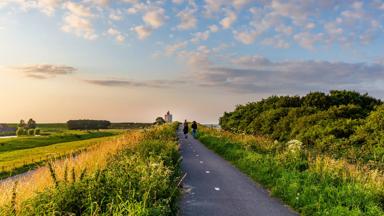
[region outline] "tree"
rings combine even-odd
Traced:
[[[155,121],[155,125],[156,124],[160,125],[166,123],[164,119],[161,117],[157,117]]]
[[[68,129],[73,130],[90,130],[107,129],[109,128],[111,124],[109,121],[103,120],[69,120],[67,123],[67,125]]]
[[[24,120],[22,119],[21,119],[18,125],[18,127],[23,128],[27,127],[26,126],[26,124]]]
[[[28,129],[35,129],[36,127],[36,123],[31,117],[28,121],[27,126]]]

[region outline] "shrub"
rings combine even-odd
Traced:
[[[16,131],[16,135],[19,136],[25,135],[26,131],[23,127],[18,127],[18,129]]]
[[[35,130],[33,129],[27,129],[29,130],[25,130],[27,131],[27,135],[31,136],[35,136],[34,135]]]
[[[238,105],[233,112],[225,112],[219,122],[222,129],[232,132],[266,136],[277,140],[284,143],[292,139],[297,139],[303,142],[303,148],[311,151],[315,154],[321,154],[325,153],[336,158],[342,157],[347,159],[351,162],[367,162],[371,160],[378,167],[384,167],[384,122],[384,106],[380,100],[370,97],[366,94],[361,94],[355,91],[337,90],[332,90],[328,94],[320,92],[312,92],[302,97],[296,96],[271,96],[258,102],[254,102],[243,105]]]
[[[40,135],[41,132],[40,128],[35,128],[34,131],[34,135]]]

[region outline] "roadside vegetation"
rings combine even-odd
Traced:
[[[313,155],[305,149],[301,142],[297,140],[286,142],[275,142],[271,139],[261,136],[245,135],[205,128],[201,128],[197,138],[208,147],[218,153],[256,181],[262,184],[271,191],[272,195],[280,198],[303,215],[356,215],[375,216],[384,215],[384,175],[380,171],[354,165],[343,159],[336,159],[323,155]]]
[[[221,130],[202,128],[198,138],[206,145],[231,162],[241,170],[270,189],[273,195],[279,197],[303,215],[384,215],[384,107],[381,101],[356,92],[344,91],[332,91],[328,94],[317,92],[311,93],[303,97],[295,96],[273,96],[258,102],[237,106],[235,111],[224,114],[220,121]]]
[[[289,140],[296,139],[302,142],[305,149],[313,154],[318,154],[327,155],[336,159],[344,159],[351,163],[358,163],[367,165],[374,168],[384,169],[384,106],[380,100],[351,91],[330,91],[329,94],[318,92],[312,92],[303,97],[295,96],[273,96],[260,101],[237,106],[233,112],[225,113],[220,119],[220,125],[224,130],[239,133],[261,135],[268,137],[281,142],[288,142]]]
[[[41,168],[17,182],[10,180],[5,184],[1,184],[2,197],[0,203],[2,215],[112,215],[175,215],[177,210],[176,203],[178,195],[179,173],[180,158],[176,138],[176,132],[177,124],[168,124],[143,131],[134,130],[124,133],[111,140],[101,142],[89,151],[80,154],[75,158],[71,157],[50,163],[49,166]]]

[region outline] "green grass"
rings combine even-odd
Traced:
[[[4,178],[13,175],[24,172],[35,167],[37,165],[52,158],[55,158],[67,155],[80,150],[85,149],[100,142],[114,138],[112,137],[101,137],[84,140],[68,142],[49,145],[47,146],[38,147],[19,150],[14,151],[4,152],[0,154],[0,178]]]
[[[177,215],[177,200],[179,193],[178,184],[180,180],[179,175],[179,168],[180,156],[178,150],[178,145],[176,139],[176,130],[177,124],[173,124],[150,129],[145,132],[143,140],[135,146],[128,146],[116,155],[111,156],[105,169],[96,171],[95,173],[88,173],[84,170],[84,175],[74,177],[75,180],[57,182],[57,187],[46,190],[35,197],[23,203],[17,215],[133,215],[137,216],[144,215]],[[4,214],[8,214],[14,211],[12,205],[7,208],[1,210]],[[53,168],[52,176],[56,175]]]
[[[211,149],[222,156],[256,181],[261,183],[271,191],[273,195],[279,197],[303,215],[366,215],[377,216],[384,215],[384,191],[383,182],[378,182],[381,178],[376,181],[369,181],[370,171],[359,172],[344,165],[339,167],[338,163],[327,163],[327,160],[323,160],[309,161],[309,156],[305,154],[302,150],[293,151],[281,144],[259,138],[247,139],[246,136],[232,134],[215,130],[202,128],[198,136],[199,140]],[[378,175],[374,173],[371,175]]]
[[[93,131],[89,132],[85,131],[70,131],[66,130],[68,131],[63,131],[55,133],[52,133],[52,135],[46,136],[24,136],[12,138],[6,138],[0,139],[0,155],[5,152],[40,147],[54,144],[75,141],[84,140],[88,139],[114,135],[118,131]]]

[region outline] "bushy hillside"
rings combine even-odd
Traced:
[[[380,100],[367,95],[352,91],[344,91],[335,90],[328,93],[312,92],[302,97],[298,96],[272,96],[266,99],[260,101],[237,106],[233,112],[225,113],[220,119],[220,126],[225,130],[233,132],[268,136],[276,140],[284,142],[294,139],[298,139],[303,143],[306,150],[315,154],[327,154],[335,158],[344,158],[351,162],[362,162],[382,169],[384,165],[384,106]]]

